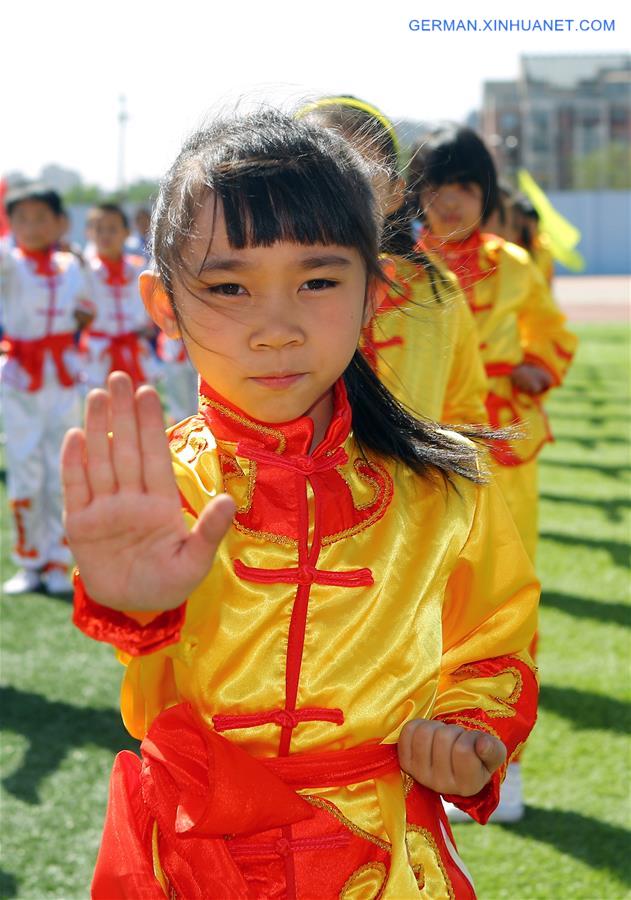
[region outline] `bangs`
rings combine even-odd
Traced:
[[[442,142],[434,146],[430,142],[424,154],[422,176],[426,184],[438,187],[451,183],[465,184],[471,182],[477,183],[484,189],[488,188],[492,178],[490,159],[485,147],[480,147],[477,141],[467,140],[468,136],[454,135],[453,139]]]
[[[409,186],[412,191],[421,191],[426,188],[437,188],[447,184],[460,184],[475,183],[481,188],[483,196],[483,222],[498,207],[499,197],[496,168],[492,157],[483,140],[470,128],[448,126],[430,135],[415,151],[411,160]]]
[[[277,242],[290,242],[303,245],[328,244],[360,248],[370,242],[371,224],[361,212],[372,200],[371,194],[365,190],[363,199],[356,196],[354,203],[348,203],[348,197],[340,189],[339,174],[331,164],[324,166],[322,161],[304,160],[266,160],[264,167],[259,160],[248,161],[226,176],[216,175],[208,186],[222,204],[229,244],[236,249],[271,245]],[[362,189],[360,185],[355,185],[355,192]]]
[[[194,134],[185,145],[161,187],[152,222],[152,248],[155,262],[163,283],[172,294],[174,273],[188,271],[182,253],[192,235],[208,234],[208,248],[212,245],[214,222],[200,222],[200,212],[204,207],[216,210],[221,203],[229,245],[235,249],[266,246],[284,242],[306,245],[338,245],[357,249],[365,263],[368,274],[379,275],[378,254],[381,224],[370,182],[370,165],[340,135],[274,111],[270,111],[220,121]]]

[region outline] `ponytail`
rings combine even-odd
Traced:
[[[354,437],[361,448],[400,462],[422,477],[431,478],[437,469],[448,483],[452,474],[457,474],[477,483],[483,483],[487,480],[480,466],[480,451],[476,444],[462,439],[461,434],[476,439],[491,437],[490,431],[478,427],[460,428],[457,435],[429,420],[416,417],[396,400],[375,374],[361,352],[357,350],[343,375],[351,408]]]

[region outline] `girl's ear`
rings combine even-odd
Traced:
[[[379,260],[379,264],[386,280],[379,278],[372,278],[368,285],[366,303],[364,308],[363,323],[363,327],[367,326],[375,313],[380,307],[385,300],[391,288],[389,283],[394,280],[396,269],[394,261],[384,257]]]
[[[153,272],[146,270],[141,273],[139,280],[139,289],[144,305],[149,316],[166,335],[171,338],[178,338],[182,336],[168,295],[158,275]]]
[[[386,215],[390,215],[401,208],[406,198],[406,182],[400,175],[392,185],[391,194],[391,198],[388,210],[386,211]]]

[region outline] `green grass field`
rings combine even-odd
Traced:
[[[540,664],[542,683],[540,719],[524,760],[527,814],[522,823],[510,826],[457,826],[458,848],[473,873],[480,899],[611,900],[630,896],[631,876],[629,746],[628,742],[630,661],[629,568],[628,547],[631,499],[628,413],[629,342],[624,326],[582,326],[579,356],[567,385],[549,405],[558,442],[545,450],[541,467],[541,521],[540,570],[543,583]],[[0,867],[0,898],[87,898],[91,871],[98,844],[112,757],[118,749],[135,746],[121,727],[117,702],[120,673],[110,648],[87,640],[69,624],[69,603],[37,595],[4,599],[1,666],[3,719],[1,820],[4,853]],[[8,515],[3,501],[3,578],[8,577]]]

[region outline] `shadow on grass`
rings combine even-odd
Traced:
[[[582,497],[567,495],[558,495],[545,492],[541,492],[539,496],[540,500],[555,503],[567,503],[572,505],[597,509],[603,512],[609,521],[616,523],[623,522],[624,518],[623,511],[631,508],[631,499],[625,497],[611,498]]]
[[[562,533],[550,532],[540,532],[539,536],[541,540],[547,540],[570,547],[582,547],[588,550],[604,550],[608,552],[613,563],[624,568],[629,568],[631,561],[631,554],[629,546],[623,542],[584,537]]]
[[[623,603],[600,601],[558,592],[544,591],[541,601],[543,607],[553,607],[577,618],[590,619],[602,623],[619,625],[631,628],[631,606]]]
[[[18,884],[17,880],[13,875],[2,870],[0,870],[0,897],[3,900],[11,900],[18,896]]]
[[[553,424],[558,421],[571,421],[578,422],[585,426],[592,426],[597,428],[604,427],[613,420],[620,421],[620,415],[617,411],[609,415],[599,415],[587,414],[578,412],[574,413],[566,411],[563,407],[551,407],[547,409]]]
[[[543,457],[540,461],[542,466],[560,468],[565,470],[580,471],[594,471],[617,480],[627,473],[631,472],[631,466],[623,463],[619,464],[600,464],[590,461],[567,461],[558,459]]]
[[[573,399],[590,403],[596,405],[602,405],[606,403],[619,403],[626,404],[628,401],[628,396],[623,393],[618,393],[606,391],[597,394],[590,385],[576,384],[570,385],[564,385],[562,395],[564,401],[568,402]]]
[[[39,789],[42,782],[58,769],[69,751],[84,745],[96,746],[114,753],[123,749],[137,750],[138,745],[124,729],[119,712],[114,710],[83,708],[59,701],[51,701],[38,694],[22,691],[9,686],[0,689],[0,705],[2,709],[5,730],[24,736],[28,744],[23,762],[17,770],[2,780],[5,789],[20,800],[32,804],[40,804]]]
[[[606,870],[625,885],[631,884],[631,869],[629,865],[629,834],[624,828],[608,824],[573,811],[551,810],[527,806],[524,819],[517,823],[500,825],[512,834],[551,845],[560,852],[577,860],[596,870]],[[573,895],[570,889],[568,896]]]
[[[570,721],[577,730],[603,730],[626,735],[631,724],[631,706],[620,700],[580,689],[544,684],[540,688],[539,705],[545,710]]]
[[[591,438],[574,434],[560,434],[555,430],[555,441],[558,445],[563,444],[575,444],[586,450],[595,450],[607,445],[623,446],[627,447],[628,443],[627,438],[620,436],[608,436]]]

